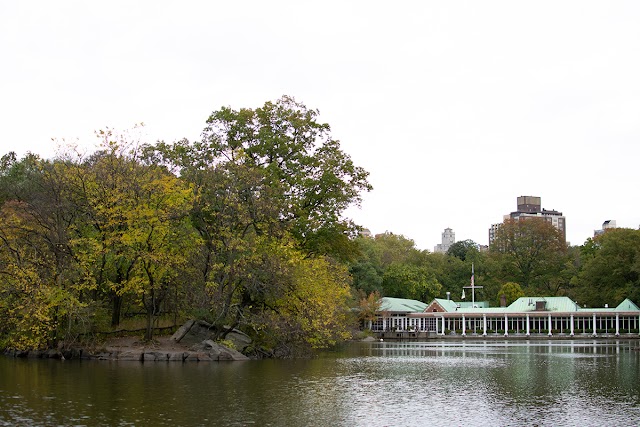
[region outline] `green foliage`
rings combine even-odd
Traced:
[[[607,303],[611,306],[615,306],[627,298],[637,302],[640,298],[640,230],[619,228],[608,230],[594,239],[586,241],[581,253],[583,265],[577,276],[577,284],[576,297],[580,303],[597,307]]]
[[[383,286],[386,295],[402,298],[414,299],[424,301],[429,301],[440,294],[442,286],[437,280],[432,272],[425,268],[409,264],[401,264],[397,263],[389,266],[389,268],[385,271],[383,279]]]
[[[562,289],[568,287],[570,278],[560,276],[568,260],[568,249],[561,233],[550,222],[537,218],[528,218],[523,220],[505,220],[497,232],[495,240],[491,247],[496,269],[494,274],[504,281],[514,280],[521,284],[529,295],[559,295]]]
[[[132,132],[99,131],[100,149],[86,158],[69,152],[49,161],[30,154],[19,160],[13,152],[0,157],[0,345],[21,349],[42,348],[88,339],[99,332],[125,324],[145,325],[148,340],[159,322],[175,322],[186,313],[208,318],[222,341],[232,326],[252,335],[256,347],[269,348],[278,356],[287,357],[326,347],[348,338],[357,321],[373,320],[381,295],[428,301],[449,291],[455,299],[469,282],[473,262],[476,284],[483,286],[476,299],[505,293],[509,302],[521,295],[568,295],[590,305],[616,304],[626,297],[640,301],[640,237],[637,230],[613,229],[577,248],[568,248],[557,231],[545,221],[528,220],[504,223],[489,254],[478,251],[473,241],[456,242],[446,255],[418,250],[411,239],[388,232],[372,238],[356,237],[358,227],[343,216],[346,208],[361,201],[361,192],[370,190],[366,171],[355,165],[332,136],[328,125],[318,121],[318,114],[288,96],[254,109],[221,108],[210,115],[201,141],[142,145]]]
[[[526,296],[519,284],[512,282],[508,282],[503,285],[498,293],[496,301],[496,305],[499,306],[500,304],[502,295],[504,295],[506,299],[506,305],[508,306],[519,298]]]
[[[462,261],[466,261],[467,257],[472,258],[474,254],[478,252],[477,245],[473,240],[465,240],[463,241],[459,241],[452,244],[447,251],[447,255],[455,257]]]

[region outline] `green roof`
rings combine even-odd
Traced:
[[[460,303],[452,300],[437,298],[432,301],[438,304],[447,312],[457,312],[471,314],[521,313],[536,312],[536,304],[539,300],[545,302],[544,312],[557,312],[561,313],[582,312],[609,312],[616,311],[623,312],[636,311],[640,312],[640,308],[630,300],[626,299],[615,308],[582,308],[568,297],[521,297],[507,307],[487,307],[486,302],[476,302],[476,308],[470,307],[470,304]],[[380,302],[381,303],[379,311],[384,311],[400,313],[423,313],[429,305],[417,300],[387,297],[383,297]]]
[[[420,301],[408,299],[395,298],[389,297],[383,297],[381,300],[380,311],[401,312],[423,312],[426,308],[428,305]]]
[[[640,308],[633,302],[627,298],[621,303],[617,306],[615,310],[618,311],[640,311]]]
[[[506,308],[506,312],[532,312],[536,311],[536,304],[538,301],[542,301],[546,303],[546,308],[542,311],[571,312],[575,312],[579,310],[579,306],[568,297],[521,297]]]
[[[451,312],[456,311],[457,307],[457,303],[449,299],[445,299],[437,298],[433,301],[436,301],[443,308],[448,312]]]
[[[490,306],[489,302],[487,301],[474,301],[476,302],[468,301],[462,301],[460,302],[456,303],[460,305],[460,308],[474,308],[475,305],[475,308],[489,308]]]

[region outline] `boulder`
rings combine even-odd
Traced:
[[[195,345],[200,343],[203,341],[211,338],[212,334],[210,329],[211,325],[206,322],[190,320],[183,325],[172,337],[175,341],[185,345]]]
[[[168,357],[166,352],[158,351],[145,351],[143,357],[143,361],[165,361],[169,358]]]
[[[226,339],[234,343],[236,349],[241,352],[245,350],[252,342],[250,337],[244,333],[236,329],[234,329],[226,335]]]
[[[188,333],[195,323],[195,320],[189,320],[184,324],[172,335],[171,340],[175,341],[176,342],[180,342],[184,336]]]
[[[211,360],[221,361],[225,361],[227,360],[231,361],[248,360],[248,357],[244,355],[236,350],[226,347],[215,342],[211,340],[205,340],[199,344],[192,347],[193,352],[194,351],[202,352],[207,353]]]
[[[184,361],[198,361],[198,357],[196,353],[192,352],[185,353],[186,355],[186,357],[184,359]]]
[[[65,358],[63,354],[59,351],[56,349],[49,349],[44,353],[44,357],[49,358],[56,359],[60,359],[64,360]]]
[[[212,325],[202,320],[189,320],[177,330],[171,338],[172,340],[188,346],[198,345],[204,341],[212,339],[214,334],[211,332]],[[235,348],[242,351],[251,344],[251,338],[243,332],[236,329],[234,329],[226,335],[226,339],[234,343]]]
[[[119,354],[117,358],[118,360],[125,361],[142,361],[145,354],[141,351],[133,350],[130,351],[125,351]]]
[[[197,352],[196,354],[198,362],[199,361],[210,361],[215,360],[210,355],[205,352]]]
[[[176,361],[183,362],[186,357],[187,353],[183,352],[168,352],[167,355],[167,360],[170,361]]]

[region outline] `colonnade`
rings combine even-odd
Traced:
[[[370,322],[370,328],[374,331],[398,331],[433,332],[439,335],[444,335],[449,331],[455,331],[464,336],[470,334],[478,335],[499,334],[506,336],[510,334],[528,335],[535,334],[546,334],[550,336],[555,334],[582,335],[586,334],[593,335],[605,334],[638,333],[640,329],[640,315],[636,313],[586,313],[511,313],[503,314],[457,313],[453,316],[449,313],[424,313],[408,315],[381,316],[374,322]]]

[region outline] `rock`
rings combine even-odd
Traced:
[[[168,352],[167,355],[167,360],[170,361],[178,361],[183,362],[186,357],[186,353],[184,352]]]
[[[198,361],[210,361],[215,360],[208,354],[204,352],[197,352],[196,354]]]
[[[195,345],[200,343],[204,340],[210,339],[212,335],[210,330],[210,326],[207,322],[201,321],[195,321],[191,320],[186,323],[180,329],[187,326],[189,324],[191,324],[187,332],[185,332],[179,340],[175,341],[188,346],[191,345]],[[177,337],[178,332],[173,335]]]
[[[145,354],[141,351],[132,350],[130,351],[124,351],[118,355],[117,359],[123,361],[142,361]]]
[[[189,352],[187,353],[186,354],[186,358],[185,356],[184,361],[198,361],[198,358],[197,353],[193,352]]]
[[[59,351],[55,349],[49,349],[44,353],[43,357],[47,358],[58,359],[65,359],[64,355]]]
[[[148,361],[158,361],[167,360],[166,353],[165,353],[154,351],[150,352],[144,352],[143,357],[143,361],[147,362]]]
[[[65,359],[80,359],[85,358],[84,354],[83,349],[79,348],[69,348],[67,349],[63,349],[62,351],[62,355],[63,355]]]
[[[232,361],[249,360],[249,358],[236,350],[221,345],[211,340],[205,340],[199,344],[191,347],[191,351],[206,352],[211,360],[222,361]]]
[[[189,320],[182,326],[178,330],[171,338],[175,341],[188,346],[198,345],[203,341],[212,339],[214,335],[211,330],[212,325],[202,320]],[[226,335],[226,340],[227,339],[234,343],[235,348],[242,351],[252,343],[251,338],[243,332],[236,329],[234,329]]]
[[[107,352],[100,352],[91,356],[91,358],[97,359],[100,360],[111,360],[117,358],[118,355],[116,353],[115,355],[111,353]]]
[[[241,352],[245,350],[252,342],[250,337],[244,333],[236,329],[234,329],[226,335],[226,339],[227,339],[234,343],[236,349]]]
[[[195,320],[189,320],[183,325],[172,335],[171,340],[178,342],[180,342],[184,336],[188,333],[195,323]]]

